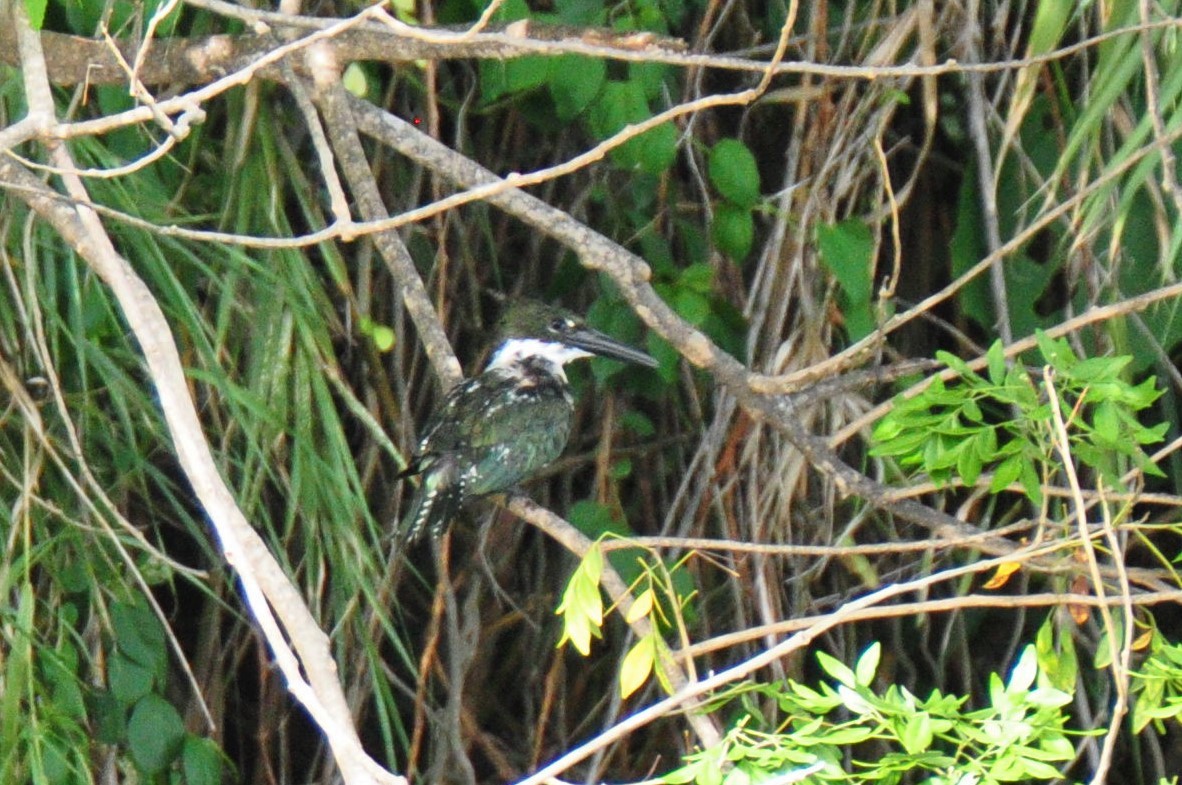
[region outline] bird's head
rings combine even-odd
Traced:
[[[656,368],[657,362],[646,353],[621,343],[598,331],[588,327],[581,318],[561,308],[536,301],[514,301],[506,308],[498,329],[499,343],[488,368],[509,367],[529,358],[543,358],[554,364],[558,369],[571,360],[597,355]]]

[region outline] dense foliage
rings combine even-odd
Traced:
[[[322,631],[363,748],[387,769],[438,782],[512,782],[538,772],[567,781],[968,783],[1055,780],[1157,783],[1182,771],[1178,721],[1182,700],[1177,447],[1182,229],[1179,2],[714,2],[710,0],[505,0],[469,35],[485,8],[469,0],[395,2],[378,11],[354,0],[312,0],[265,12],[214,0],[0,0],[0,782],[323,782],[342,775],[334,747],[250,599],[257,554],[231,541],[194,474],[152,353],[95,249],[103,232],[160,304],[217,471]],[[575,434],[563,459],[524,492],[566,522],[496,500],[472,506],[444,541],[398,550],[393,530],[414,488],[396,479],[441,388],[480,366],[502,300],[519,294],[560,302],[661,361],[654,371],[601,360],[570,370],[578,401]],[[308,653],[267,582],[263,588],[323,704]],[[70,235],[84,196],[96,206],[100,228]],[[590,740],[576,760],[543,769]]]

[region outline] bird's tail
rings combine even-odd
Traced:
[[[437,464],[423,473],[421,485],[411,506],[400,523],[401,539],[404,544],[412,544],[429,532],[432,537],[440,537],[450,520],[460,511],[463,500],[463,487],[452,464]]]

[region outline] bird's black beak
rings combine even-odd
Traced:
[[[569,345],[600,356],[637,364],[652,368],[657,367],[659,362],[644,352],[619,342],[600,332],[585,326],[581,326],[563,336],[563,341]]]

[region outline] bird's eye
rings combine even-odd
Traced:
[[[557,317],[550,324],[551,329],[556,332],[564,332],[573,327],[571,320],[561,317]]]

